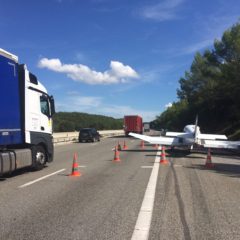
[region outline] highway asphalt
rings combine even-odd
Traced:
[[[140,148],[140,141],[130,138],[117,137],[103,139],[99,142],[93,143],[74,143],[55,146],[55,160],[41,171],[33,172],[28,169],[20,171],[11,176],[0,179],[0,240],[31,239],[77,239],[81,240],[104,239],[131,239],[134,232],[140,230],[148,232],[147,228],[138,229],[137,222],[142,221],[143,226],[147,219],[139,220],[140,210],[150,212],[149,208],[142,208],[146,190],[150,185],[149,191],[154,193],[154,204],[147,239],[240,239],[240,209],[239,205],[240,193],[240,157],[214,154],[212,159],[216,166],[212,169],[205,169],[206,154],[198,153],[189,153],[184,151],[168,152],[169,165],[159,165],[160,151],[146,143],[144,150]],[[121,162],[117,163],[113,162],[114,154],[112,150],[119,140],[122,144],[125,139],[129,150],[120,151]],[[74,153],[78,154],[80,177],[70,177]],[[153,181],[152,177],[154,170],[156,174],[156,193],[151,185]]]

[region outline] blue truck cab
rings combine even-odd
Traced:
[[[29,72],[26,65],[18,63],[18,57],[0,48],[0,176],[6,173],[10,173],[20,168],[30,166],[36,169],[41,169],[47,162],[51,162],[53,158],[52,123],[52,117],[55,111],[53,97],[49,96],[44,86],[40,83],[35,75]]]

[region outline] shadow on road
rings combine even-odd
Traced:
[[[7,179],[16,177],[20,175],[32,172],[34,172],[37,170],[33,170],[31,167],[27,167],[25,168],[19,169],[14,171],[14,172],[6,174],[5,174],[2,176],[0,176],[0,182],[3,181],[7,180]],[[48,167],[49,166],[44,166],[44,168],[43,169]]]
[[[127,152],[157,152],[157,149],[153,150],[155,149],[150,150],[152,149],[133,149],[129,150],[122,150],[120,151]]]
[[[174,158],[182,158],[187,156],[191,154],[188,150],[166,150],[166,154],[167,153],[169,157]]]
[[[212,156],[218,156],[216,157],[231,159],[240,160],[240,157],[232,154],[214,154],[216,153],[212,154]]]
[[[155,156],[160,157],[161,157],[161,154],[147,154],[144,156],[149,157],[157,157]]]
[[[211,171],[217,173],[218,173],[232,177],[240,177],[240,165],[232,164],[218,163],[214,163],[214,167],[212,168],[208,168],[203,165],[195,164],[191,166],[183,166],[186,168],[194,169]]]
[[[111,136],[107,138],[111,138],[122,139],[128,140],[129,139],[130,141],[131,137],[123,135],[120,136]]]

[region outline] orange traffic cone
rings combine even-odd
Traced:
[[[127,150],[128,148],[125,142],[125,139],[124,141],[123,150]]]
[[[169,164],[169,161],[166,159],[165,148],[166,147],[162,146],[162,152],[161,157],[160,164],[166,164],[164,165]]]
[[[141,144],[142,145],[140,145],[143,150],[144,148],[144,141],[142,139]]]
[[[115,147],[114,160],[112,161],[116,162],[120,162],[120,158],[118,149],[116,148],[118,147]]]
[[[73,176],[77,177],[81,176],[81,175],[78,169],[77,156],[76,152],[75,154],[74,152],[73,162],[72,169],[72,173],[68,176]]]
[[[121,145],[119,141],[118,142],[118,151],[119,151],[123,150],[121,149]]]
[[[206,168],[213,168],[214,166],[213,162],[212,164],[211,156],[211,152],[209,147],[208,152],[205,165]]]

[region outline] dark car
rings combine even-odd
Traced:
[[[98,131],[94,128],[84,128],[80,130],[79,135],[79,142],[83,142],[92,141],[90,142],[100,141],[100,135]]]

